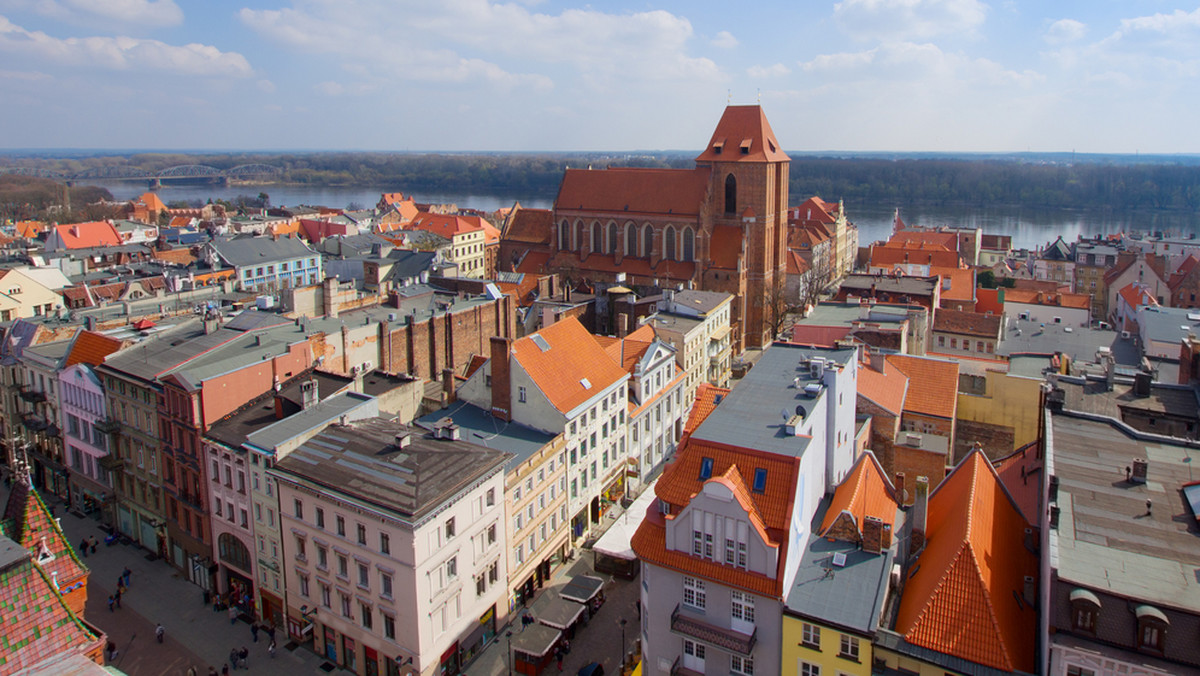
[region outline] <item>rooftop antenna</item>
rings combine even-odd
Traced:
[[[731,94],[731,89],[727,89],[727,105],[730,104],[732,99]]]

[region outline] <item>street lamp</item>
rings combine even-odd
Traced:
[[[506,654],[508,670],[508,676],[512,676],[512,665],[513,659],[511,645],[511,641],[513,633],[511,630],[506,631],[507,644],[508,648]]]
[[[624,669],[626,662],[626,652],[625,633],[625,629],[627,622],[626,618],[621,618],[619,622],[621,629],[621,633],[622,639],[621,643],[622,659],[621,669]]]

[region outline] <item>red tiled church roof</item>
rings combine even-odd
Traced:
[[[577,211],[619,212],[633,214],[677,215],[682,218],[697,217],[706,198],[710,173],[707,168],[689,169],[610,168],[602,170],[566,169],[555,203],[558,213]]]
[[[761,107],[757,105],[731,106],[726,107],[704,151],[696,158],[696,162],[785,162],[791,160],[782,150]]]

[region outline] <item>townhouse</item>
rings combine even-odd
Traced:
[[[667,290],[664,294],[656,315],[646,321],[653,326],[655,334],[674,348],[676,360],[685,373],[684,401],[691,402],[702,381],[718,387],[728,387],[731,375],[733,337],[731,324],[733,296],[722,292],[689,290],[676,291]]]
[[[258,292],[273,292],[284,289],[315,284],[323,280],[322,258],[299,238],[237,237],[232,239],[215,240],[207,243],[200,249],[199,258],[213,270],[228,267],[235,270],[236,288],[243,291]]]

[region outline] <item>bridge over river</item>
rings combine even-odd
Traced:
[[[45,169],[21,167],[0,167],[0,174],[10,174],[55,179],[72,186],[79,182],[90,180],[102,181],[129,180],[145,181],[151,189],[159,188],[163,181],[173,180],[186,181],[204,180],[225,185],[234,180],[273,179],[282,175],[283,170],[275,166],[263,164],[248,164],[222,169],[206,165],[192,164],[152,170],[127,165],[87,169],[77,173],[67,173]]]

